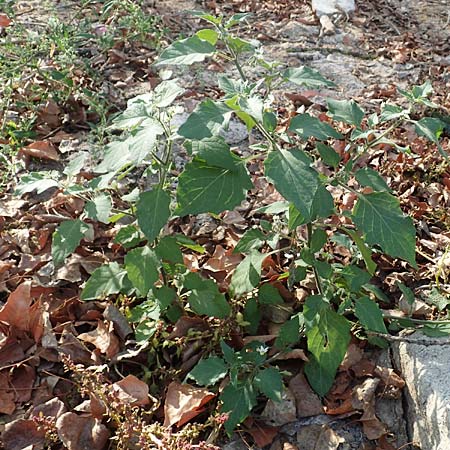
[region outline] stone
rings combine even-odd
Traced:
[[[343,13],[347,15],[355,11],[356,8],[354,0],[312,0],[312,7],[316,15],[319,17],[323,15],[329,15]]]
[[[408,335],[408,342],[398,342],[393,345],[394,360],[406,383],[405,391],[407,408],[407,417],[409,436],[411,440],[418,443],[422,449],[445,450],[450,449],[450,385],[449,381],[450,363],[450,345],[437,344],[441,338],[429,338],[416,331],[413,335]],[[418,342],[410,342],[416,338]]]

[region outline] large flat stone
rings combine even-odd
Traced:
[[[437,345],[438,338],[429,338],[417,332],[408,336],[408,342],[400,342],[393,345],[394,356],[397,366],[405,380],[406,384],[405,394],[407,401],[407,410],[409,434],[411,439],[423,450],[450,450],[450,345]],[[414,338],[415,342],[409,342]]]
[[[312,0],[312,7],[317,16],[328,15],[332,14],[341,13],[349,14],[353,12],[356,8],[354,0]]]

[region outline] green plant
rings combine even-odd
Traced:
[[[296,114],[284,128],[273,107],[272,90],[284,83],[292,83],[309,88],[334,87],[333,83],[308,67],[288,68],[266,61],[260,43],[241,39],[230,31],[249,17],[238,13],[229,19],[196,12],[196,16],[211,25],[192,36],[175,42],[161,53],[155,66],[202,63],[208,57],[224,59],[234,64],[238,78],[219,76],[218,81],[223,96],[220,100],[205,99],[180,127],[175,127],[172,120],[177,111],[174,101],[184,92],[175,80],[164,80],[153,92],[130,99],[125,111],[113,120],[111,127],[121,132],[121,136],[108,144],[102,161],[93,169],[99,176],[83,184],[76,182],[86,155],[81,155],[67,167],[63,177],[34,173],[23,178],[17,189],[18,194],[58,186],[68,194],[82,197],[87,202],[82,217],[62,223],[54,233],[52,254],[55,267],[63,264],[65,259],[93,229],[90,221],[113,223],[128,219],[114,239],[127,250],[123,264],[112,262],[97,269],[85,285],[80,299],[87,301],[117,295],[121,298],[136,298],[138,304],[131,312],[130,319],[136,326],[137,341],[142,345],[153,345],[154,338],[167,336],[165,324],[173,324],[183,315],[199,315],[207,318],[213,328],[205,353],[222,351],[222,356],[206,356],[187,376],[208,387],[226,376],[229,382],[221,395],[222,411],[229,413],[228,432],[244,420],[255,404],[258,391],[275,400],[281,397],[282,377],[259,342],[235,351],[225,342],[236,327],[255,333],[263,311],[268,308],[283,308],[284,301],[275,286],[261,278],[263,262],[274,254],[286,259],[288,268],[276,280],[291,289],[307,279],[312,286],[305,302],[297,304],[280,330],[274,346],[283,353],[306,337],[310,360],[304,367],[311,386],[322,396],[328,392],[349,344],[352,331],[378,334],[370,337],[378,346],[386,343],[378,335],[386,334],[385,315],[373,298],[385,299],[382,292],[370,282],[377,267],[372,255],[380,252],[404,260],[415,268],[415,230],[412,219],[403,214],[399,201],[391,192],[385,181],[375,170],[360,166],[360,162],[370,149],[385,143],[402,152],[408,152],[390,138],[391,132],[403,122],[413,123],[417,133],[431,140],[446,158],[438,140],[445,124],[436,118],[413,119],[422,106],[435,107],[427,98],[431,91],[429,82],[401,92],[411,104],[406,108],[386,103],[379,114],[367,115],[355,101],[328,100],[328,118],[320,118],[308,112]],[[246,164],[254,160],[263,160],[264,174],[286,201],[259,210],[263,216],[258,227],[248,230],[242,237],[234,251],[246,255],[233,274],[228,293],[221,292],[214,281],[189,272],[184,264],[182,249],[203,252],[203,248],[183,235],[169,236],[163,230],[168,221],[181,216],[209,213],[216,215],[239,205],[254,186]],[[234,113],[250,130],[256,129],[265,141],[253,147],[253,154],[246,158],[239,157],[219,134]],[[143,177],[151,187],[146,191],[136,186],[129,192],[120,194],[120,209],[113,209],[113,195],[121,181],[143,163],[146,167]],[[176,181],[172,175],[174,142],[182,141],[191,158]],[[343,245],[352,252],[351,263],[344,265],[332,260],[330,253],[333,245]],[[347,192],[353,203],[348,207],[339,207],[332,195],[331,190]],[[345,142],[345,150],[338,154],[330,144],[334,141]],[[256,81],[247,75],[246,67],[263,74]],[[319,170],[319,160],[331,175]]]

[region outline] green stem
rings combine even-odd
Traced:
[[[317,288],[320,295],[323,296],[324,291],[321,282],[320,277],[316,268],[316,267],[313,266],[313,272],[316,283]],[[308,241],[308,247],[311,247],[311,242],[313,231],[312,223],[307,223]]]

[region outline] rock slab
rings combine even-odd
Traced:
[[[393,353],[396,364],[406,382],[406,392],[408,424],[410,438],[424,450],[450,450],[450,384],[449,380],[450,368],[450,345],[438,345],[438,338],[429,338],[417,332],[408,336],[408,342],[398,342],[393,347]],[[410,340],[417,340],[411,343]]]
[[[329,15],[342,13],[349,14],[355,11],[355,0],[312,0],[312,7],[316,15],[319,17],[323,15]]]

